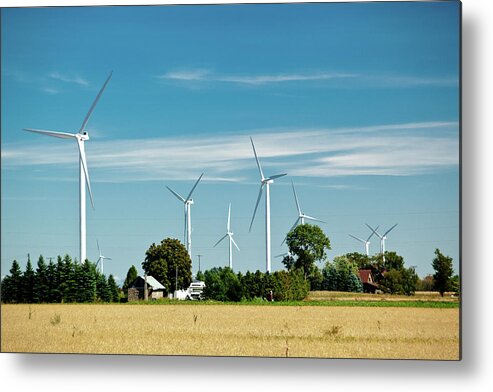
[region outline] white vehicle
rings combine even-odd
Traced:
[[[205,287],[205,282],[196,280],[191,283],[191,284],[187,290],[187,294],[186,299],[189,300],[203,300],[204,296],[203,291]]]

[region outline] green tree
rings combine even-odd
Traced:
[[[450,290],[457,294],[460,294],[460,280],[459,275],[455,274],[451,279],[450,286]]]
[[[119,289],[117,285],[113,275],[111,273],[108,278],[108,287],[110,294],[110,301],[113,302],[118,302],[120,297]]]
[[[333,263],[327,262],[322,271],[323,280],[322,283],[322,288],[325,290],[352,292],[362,292],[363,290],[362,284],[359,278],[358,272],[358,268],[354,262],[345,255],[343,256],[336,256],[333,261]]]
[[[2,280],[1,293],[1,298],[3,302],[9,302],[18,303],[22,302],[23,282],[23,275],[19,265],[17,261],[13,259],[12,265],[10,269],[10,275],[8,275]]]
[[[59,292],[58,287],[59,283],[57,279],[56,266],[51,259],[47,268],[47,285],[48,291],[47,302],[51,303],[55,303],[60,301],[59,296]]]
[[[75,264],[75,268],[76,294],[76,302],[84,302],[86,303],[95,301],[97,297],[97,278],[96,265],[89,261],[84,262],[86,263],[80,264]]]
[[[417,284],[416,291],[433,291],[434,287],[433,275],[428,275],[423,278],[424,279],[419,279]]]
[[[243,298],[242,286],[238,276],[228,267],[216,267],[204,272],[205,279],[205,285],[204,294],[206,298],[221,301],[239,301]]]
[[[449,291],[451,287],[451,278],[454,272],[452,266],[453,258],[449,257],[442,254],[439,249],[435,249],[435,257],[432,263],[435,273],[433,276],[434,282],[434,289],[439,292],[442,297],[446,291]]]
[[[204,281],[205,277],[204,273],[202,271],[198,271],[196,275],[196,280],[200,281]]]
[[[34,303],[34,288],[35,274],[31,263],[30,256],[28,256],[28,260],[26,266],[26,268],[23,274],[22,281],[22,292],[23,302],[28,303]]]
[[[126,278],[123,284],[122,289],[126,297],[127,294],[127,290],[137,278],[138,276],[138,272],[135,266],[133,264],[129,269],[127,273]]]
[[[108,283],[106,279],[105,275],[98,273],[96,275],[96,298],[103,302],[110,302],[112,298],[111,293],[109,289]]]
[[[167,291],[188,288],[192,280],[191,260],[185,247],[176,239],[167,238],[161,241],[159,245],[153,243],[146,252],[145,260],[142,264],[143,268],[147,275],[152,276],[164,285],[169,290]]]
[[[301,269],[304,273],[305,279],[311,274],[316,262],[325,259],[326,255],[326,250],[330,249],[330,240],[317,225],[303,224],[296,227],[288,233],[286,240],[290,252],[293,256],[294,260],[293,268]]]
[[[37,268],[35,273],[34,280],[33,298],[34,302],[40,303],[49,301],[49,287],[48,272],[48,268],[46,264],[42,255],[40,255],[38,261]]]

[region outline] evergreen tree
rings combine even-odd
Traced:
[[[49,298],[48,273],[48,268],[46,264],[42,255],[40,255],[38,261],[37,268],[34,277],[34,281],[33,298],[34,302],[40,303],[44,302],[48,302]]]
[[[123,285],[122,289],[125,295],[127,295],[127,291],[128,289],[137,278],[138,277],[138,273],[136,268],[133,264],[129,269],[127,273],[127,275]]]
[[[23,275],[19,263],[15,260],[13,260],[9,276],[6,276],[2,282],[2,301],[7,302],[20,303],[23,299]]]
[[[52,303],[60,302],[60,298],[58,286],[56,267],[54,263],[50,259],[47,269],[48,292],[47,302]]]
[[[113,275],[110,274],[108,278],[108,288],[110,293],[111,301],[112,302],[119,302],[119,297],[120,297],[119,293],[119,289],[113,276]]]
[[[28,259],[25,271],[22,278],[22,302],[27,303],[34,303],[34,288],[35,274],[31,262],[29,254]]]
[[[76,271],[75,277],[77,288],[76,290],[77,294],[77,302],[94,302],[96,298],[97,294],[97,283],[96,268],[94,264],[88,261],[84,262],[86,263],[80,264],[76,264],[75,272]]]
[[[96,279],[96,298],[103,302],[110,302],[111,300],[111,295],[105,275],[101,274],[98,273]]]

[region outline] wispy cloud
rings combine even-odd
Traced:
[[[332,73],[328,72],[310,73],[287,73],[260,75],[227,75],[215,74],[207,70],[200,69],[198,70],[185,70],[169,72],[157,77],[160,79],[164,79],[180,81],[187,81],[216,82],[231,83],[249,85],[259,85],[279,83],[305,81],[319,81],[340,78],[348,78],[356,76],[348,73]]]
[[[67,83],[74,83],[83,86],[88,86],[89,82],[79,76],[72,76],[64,75],[58,72],[53,72],[49,74],[49,78],[53,79],[54,80],[61,81]]]
[[[213,135],[196,135],[192,138],[179,137],[127,140],[102,140],[89,142],[86,148],[92,181],[114,182],[168,180],[194,180],[201,172],[205,172],[204,180],[237,182],[247,180],[258,175],[249,138],[252,134],[264,171],[268,175],[285,172],[293,176],[326,177],[364,175],[381,175],[404,176],[432,173],[458,165],[458,124],[454,122],[428,122],[344,128],[286,129],[251,130],[232,134]],[[3,146],[2,161],[6,168],[30,165],[61,165],[71,163],[77,167],[77,147],[61,141],[42,141],[42,149],[39,143],[28,146]]]
[[[319,72],[297,73],[258,74],[242,75],[235,75],[215,73],[210,70],[204,69],[185,69],[181,70],[170,71],[158,76],[158,79],[185,83],[190,87],[190,83],[194,83],[194,87],[198,83],[216,82],[243,85],[258,86],[272,84],[278,84],[290,82],[300,82],[340,80],[345,79],[344,86],[350,88],[372,88],[399,87],[403,88],[412,87],[429,87],[434,86],[439,87],[458,86],[458,79],[455,77],[428,77],[407,75],[375,74],[364,72],[357,73],[351,72]]]

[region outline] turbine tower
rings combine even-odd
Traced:
[[[298,212],[298,217],[297,219],[291,228],[288,233],[291,232],[300,222],[302,226],[303,225],[305,224],[305,219],[318,222],[325,223],[327,223],[326,222],[316,218],[310,216],[303,213],[300,206],[295,188],[293,181],[291,181],[292,185],[293,192]],[[288,236],[286,236],[281,244],[281,245],[286,241],[287,237]]]
[[[96,265],[97,267],[99,263],[100,271],[100,273],[103,274],[104,272],[104,268],[103,266],[104,260],[112,260],[111,258],[103,256],[101,252],[98,240],[97,239],[97,243],[99,255],[98,261],[97,261]]]
[[[240,252],[240,250],[233,238],[234,233],[232,232],[231,231],[231,224],[230,220],[231,214],[231,204],[230,202],[228,210],[227,231],[225,235],[220,239],[218,240],[214,246],[215,247],[224,239],[229,236],[229,268],[233,269],[232,258],[232,243]]]
[[[266,271],[269,272],[271,271],[271,244],[270,221],[270,186],[274,181],[274,179],[285,176],[287,174],[280,174],[272,176],[265,178],[260,164],[258,158],[252,138],[250,137],[251,142],[256,161],[259,171],[261,179],[261,183],[259,192],[257,200],[253,214],[249,230],[250,232],[251,230],[258,206],[261,199],[264,187],[266,192],[265,198],[265,202],[266,236]]]
[[[90,183],[86,159],[84,144],[85,141],[89,140],[89,135],[85,130],[87,124],[96,106],[112,75],[112,72],[111,72],[92,104],[78,132],[73,134],[64,132],[50,131],[27,128],[23,129],[26,131],[37,133],[44,135],[65,139],[75,139],[77,143],[79,152],[79,219],[80,261],[81,263],[85,262],[86,258],[86,184],[89,192],[90,199],[93,210],[94,210],[94,203]]]
[[[202,173],[198,179],[189,193],[186,199],[184,198],[168,186],[167,187],[170,192],[181,201],[184,203],[185,216],[184,231],[184,242],[186,242],[186,247],[191,260],[192,258],[192,240],[191,235],[192,231],[191,222],[191,206],[195,203],[191,197],[195,189],[202,177],[204,173]]]
[[[394,225],[389,229],[382,235],[381,235],[376,231],[378,228],[377,226],[377,229],[373,229],[372,227],[367,224],[366,224],[372,231],[375,234],[380,238],[380,250],[383,256],[383,262],[385,262],[385,241],[387,237],[386,237],[390,232],[392,230],[399,224],[397,223]]]
[[[373,235],[373,233],[374,235],[377,229],[378,231],[379,226],[377,226],[374,233],[373,230],[369,237],[365,240],[355,236],[351,234],[349,234],[349,236],[365,244],[366,255],[369,256],[369,250],[370,240]]]

